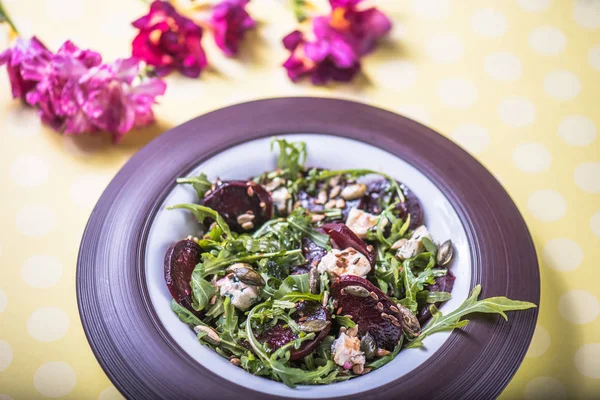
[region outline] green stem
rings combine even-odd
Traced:
[[[294,13],[295,16],[298,22],[303,22],[307,17],[304,11],[304,8],[306,4],[306,0],[292,0],[292,6]]]
[[[8,23],[8,24],[14,32],[18,34],[19,33],[14,23],[13,23],[1,1],[0,2],[0,23],[4,21],[4,22]]]

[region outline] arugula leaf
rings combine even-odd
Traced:
[[[216,318],[220,316],[220,315],[224,313],[224,310],[223,297],[219,296],[217,296],[215,303],[208,308],[206,312],[206,316],[212,318]]]
[[[191,280],[192,298],[192,307],[197,311],[204,309],[209,303],[211,298],[215,295],[216,291],[214,287],[210,282],[206,281],[200,273],[195,268],[192,274]]]
[[[238,319],[235,308],[231,302],[230,297],[225,297],[224,302],[224,308],[225,320],[223,326],[224,332],[231,338],[235,341],[236,333],[238,326]]]
[[[427,290],[422,290],[424,291],[419,292],[417,296],[418,300],[421,301],[432,304],[438,302],[442,302],[450,300],[452,297],[450,293],[446,292],[431,292]]]
[[[167,207],[168,210],[179,209],[186,209],[192,212],[199,222],[202,223],[206,218],[210,218],[216,221],[217,224],[221,229],[223,233],[223,238],[227,239],[231,237],[231,232],[227,224],[221,216],[215,211],[208,207],[203,206],[196,204],[185,203]]]
[[[277,291],[274,293],[273,298],[280,299],[284,296],[292,292],[295,286],[298,292],[303,293],[309,293],[310,291],[309,287],[308,274],[298,274],[296,275],[290,275],[284,279]]]
[[[530,302],[514,300],[509,299],[505,297],[495,297],[479,300],[478,299],[481,290],[481,286],[477,284],[472,291],[469,297],[455,310],[444,316],[434,305],[430,306],[430,310],[432,315],[432,319],[428,325],[422,330],[420,335],[408,344],[406,348],[418,348],[423,347],[423,340],[428,336],[437,332],[450,331],[456,328],[462,328],[468,324],[469,320],[461,320],[462,317],[472,313],[493,313],[500,314],[505,320],[509,320],[504,311],[524,310],[537,307],[536,305]]]
[[[170,305],[171,310],[174,311],[181,321],[191,326],[196,326],[201,325],[205,326],[207,325],[203,322],[195,315],[190,311],[176,302],[174,299],[172,299]]]
[[[201,276],[205,277],[212,274],[216,274],[222,272],[222,268],[236,263],[253,263],[265,258],[271,258],[278,262],[295,265],[302,264],[304,260],[301,249],[297,249],[293,250],[267,253],[260,253],[237,255],[230,255],[230,251],[224,250],[216,257],[209,253],[203,253],[202,255],[203,261],[196,266],[194,272],[198,271]]]
[[[312,227],[310,221],[310,216],[306,214],[305,210],[303,208],[299,207],[292,212],[288,217],[287,220],[291,226],[300,231],[317,245],[324,248],[329,250],[331,247],[329,242],[331,238],[327,235],[319,232]]]
[[[203,199],[207,191],[211,189],[212,184],[207,178],[206,174],[202,173],[200,175],[193,177],[188,177],[190,178],[185,177],[177,178],[176,182],[179,184],[191,184],[193,188],[194,188],[198,195],[199,199]]]
[[[447,270],[443,269],[434,269],[432,268],[426,269],[415,276],[412,271],[412,263],[415,259],[414,257],[413,259],[405,260],[403,264],[403,271],[402,271],[405,293],[405,298],[399,301],[400,303],[410,309],[414,313],[417,311],[418,305],[416,298],[418,293],[423,290],[426,284],[434,284],[436,277],[447,275]]]
[[[425,237],[424,236],[421,240],[426,251],[430,253],[434,256],[438,255],[437,254],[437,247],[429,238]]]
[[[297,179],[299,172],[303,169],[307,154],[306,146],[306,142],[288,142],[287,140],[274,138],[271,142],[271,152],[276,142],[278,144],[280,153],[277,161],[279,170],[285,171],[285,175],[292,180]]]
[[[345,316],[336,315],[333,320],[339,324],[339,325],[347,328],[351,328],[355,326],[356,324],[353,320]]]

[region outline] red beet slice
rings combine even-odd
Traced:
[[[270,219],[272,215],[272,200],[270,194],[260,185],[250,181],[224,181],[206,196],[201,200],[201,204],[211,208],[218,212],[224,219],[232,230],[242,233],[254,230]],[[252,221],[254,228],[246,230],[241,227],[237,220],[238,216],[251,212],[256,217]]]
[[[191,304],[192,303],[190,282],[192,273],[195,267],[201,260],[201,248],[197,243],[191,240],[186,239],[178,242],[170,246],[166,253],[164,263],[164,271],[166,284],[173,298],[181,305],[193,311]]]
[[[329,223],[322,226],[325,233],[329,234],[332,242],[336,248],[343,249],[351,247],[365,255],[373,266],[375,259],[375,254],[373,246],[368,245],[360,238],[346,225],[342,223]]]
[[[267,344],[273,351],[299,337],[288,327],[284,327],[284,323],[278,322],[275,326],[257,336],[258,340]],[[300,323],[318,319],[323,320],[330,321],[330,316],[326,309],[319,303],[314,301],[305,301],[298,304],[295,312],[291,315],[294,320]],[[302,343],[299,349],[290,349],[290,360],[298,360],[303,358],[310,354],[316,349],[329,333],[331,324],[319,332],[313,340]]]
[[[386,179],[378,179],[367,184],[367,193],[362,197],[358,207],[363,210],[376,215],[381,213],[382,209],[379,202],[389,193],[389,181]],[[397,205],[396,209],[399,216],[404,219],[410,212],[411,218],[410,229],[414,229],[423,224],[423,211],[419,200],[405,185],[398,182],[402,190],[405,197],[405,202]]]
[[[352,319],[358,326],[359,337],[368,332],[373,338],[378,348],[382,348],[387,350],[392,351],[397,344],[402,334],[402,316],[397,312],[390,308],[395,305],[382,291],[370,282],[362,277],[351,275],[347,275],[339,278],[331,285],[331,293],[337,304],[337,309],[341,315],[350,315]],[[359,296],[351,294],[348,287],[358,286],[375,295]],[[392,321],[395,317],[396,326]]]
[[[449,270],[447,275],[435,278],[434,284],[427,287],[425,289],[431,292],[446,292],[450,293],[452,291],[455,279],[455,277]],[[417,317],[421,326],[431,318],[431,316],[429,309],[430,304],[424,304],[419,310]],[[440,307],[443,302],[436,302],[435,305],[436,307]]]
[[[306,264],[301,265],[292,267],[291,272],[293,274],[299,274],[308,273],[312,267],[318,266],[321,259],[327,254],[327,250],[315,244],[313,241],[306,237],[303,237],[301,241],[302,245],[302,252],[306,260]]]

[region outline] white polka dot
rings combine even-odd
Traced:
[[[551,56],[557,55],[563,52],[566,46],[566,37],[562,31],[557,28],[550,26],[542,26],[533,30],[529,36],[529,44],[534,51],[540,54]]]
[[[8,301],[7,297],[5,293],[1,288],[0,291],[0,313],[2,313],[5,309],[8,303]]]
[[[585,162],[577,166],[574,173],[574,179],[577,186],[581,189],[587,192],[594,193],[600,193],[600,162]]]
[[[393,61],[382,63],[376,67],[376,73],[372,75],[373,79],[379,82],[387,88],[394,90],[405,90],[416,85],[417,77],[417,69],[413,62],[398,60],[400,61]]]
[[[114,386],[109,386],[101,392],[98,398],[98,400],[120,400],[124,399],[124,398]]]
[[[27,154],[29,155],[21,155],[14,160],[11,166],[11,174],[13,181],[19,185],[29,187],[38,186],[48,179],[49,171],[49,165],[43,156]]]
[[[471,20],[472,29],[478,34],[484,37],[488,37],[490,38],[503,36],[507,29],[507,21],[504,15],[499,11],[489,8],[484,9],[480,9],[473,14]]]
[[[595,46],[588,51],[588,61],[591,67],[596,70],[600,71],[600,46]]]
[[[563,101],[571,100],[577,96],[581,89],[581,84],[579,78],[570,71],[558,70],[547,74],[544,79],[544,88],[547,94],[556,100]]]
[[[83,17],[84,11],[84,6],[85,2],[81,0],[45,0],[45,16],[52,22],[74,21]]]
[[[520,60],[513,54],[509,52],[497,52],[486,57],[484,65],[485,70],[491,78],[501,81],[512,81],[516,80],[521,76],[522,68]]]
[[[547,266],[558,271],[571,271],[579,267],[583,261],[584,255],[580,246],[573,240],[565,238],[551,239],[546,244],[542,253],[542,258]]]
[[[431,119],[429,113],[426,108],[420,105],[412,104],[408,104],[406,105],[402,105],[395,108],[396,112],[409,118],[426,125],[429,124]]]
[[[4,118],[4,131],[13,137],[18,138],[28,138],[36,136],[42,131],[41,126],[41,122],[34,109],[23,107],[18,104],[14,103],[8,110]]]
[[[414,13],[421,17],[431,19],[440,19],[448,17],[450,14],[451,9],[450,0],[413,0],[412,4]]]
[[[600,312],[600,305],[597,298],[590,292],[583,290],[570,290],[562,295],[559,300],[559,312],[564,319],[574,324],[587,324],[595,320]]]
[[[592,143],[596,139],[597,131],[595,124],[591,119],[585,116],[577,115],[574,115],[563,118],[559,125],[558,131],[559,136],[568,144],[574,146],[586,146]]]
[[[527,11],[532,12],[540,12],[544,11],[550,6],[551,2],[551,0],[518,0],[518,3],[521,8]]]
[[[430,37],[425,44],[425,49],[429,57],[437,62],[446,64],[456,62],[463,54],[464,50],[462,42],[458,36],[450,34],[441,34]]]
[[[13,398],[5,394],[0,394],[0,400],[14,400]]]
[[[55,284],[59,281],[62,274],[62,265],[56,257],[49,255],[35,255],[28,258],[21,267],[21,278],[29,285],[36,288],[47,288]]]
[[[567,205],[563,196],[555,190],[539,190],[532,193],[529,197],[527,205],[530,212],[538,219],[545,222],[552,222],[563,218],[566,212]]]
[[[16,225],[18,230],[23,234],[27,236],[41,237],[46,235],[54,229],[56,224],[56,216],[53,210],[48,207],[48,206],[40,204],[32,204],[23,206],[17,213],[16,218]]]
[[[34,385],[38,392],[47,397],[56,398],[64,396],[70,393],[76,385],[76,374],[72,367],[67,363],[54,361],[55,362],[48,362],[40,366],[34,374]]]
[[[29,318],[27,324],[29,334],[35,339],[44,342],[49,342],[61,339],[67,333],[70,323],[68,315],[61,309],[54,307],[44,307],[34,311]]]
[[[455,108],[463,109],[471,107],[476,101],[478,96],[477,87],[470,81],[465,79],[457,78],[455,79],[448,79],[442,80],[438,86],[438,95],[443,103],[450,107]]]
[[[528,400],[562,400],[567,398],[566,390],[562,384],[554,378],[546,377],[537,377],[529,382],[525,387],[524,394],[524,398]]]
[[[586,29],[593,30],[600,28],[600,2],[596,0],[576,0],[575,5],[573,9],[573,17],[577,24],[582,27]]]
[[[1,372],[8,368],[12,362],[13,358],[13,352],[12,348],[9,344],[9,343],[3,340],[0,340],[0,372]]]
[[[526,357],[531,358],[539,357],[545,353],[548,349],[550,345],[551,341],[550,336],[547,330],[541,325],[537,324],[530,346],[526,354]]]
[[[465,123],[456,128],[451,132],[450,136],[469,152],[473,154],[479,154],[487,150],[490,143],[490,136],[486,128],[476,123]]]
[[[600,237],[600,212],[596,212],[590,219],[590,227],[592,231],[596,236]],[[1,305],[1,300],[0,299],[0,303]],[[0,307],[0,312],[1,310],[1,306]]]
[[[515,97],[511,97],[503,100],[498,107],[498,113],[501,121],[510,126],[515,127],[522,127],[530,125],[535,121],[536,115],[535,107],[531,101],[525,98]]]
[[[84,175],[86,176],[81,176],[75,179],[71,185],[69,191],[69,197],[77,206],[87,209],[91,209],[96,203],[111,179],[111,176],[105,175]]]
[[[574,360],[577,370],[584,376],[594,379],[600,379],[600,343],[593,343],[589,344],[586,344],[579,348],[575,354]]]
[[[520,144],[513,152],[512,156],[513,162],[517,168],[523,172],[532,173],[538,173],[547,170],[550,166],[552,158],[551,154],[543,144],[535,143]]]

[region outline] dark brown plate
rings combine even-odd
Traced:
[[[310,98],[282,98],[245,103],[209,113],[173,129],[157,138],[135,155],[117,175],[102,195],[91,216],[82,240],[77,269],[77,291],[80,314],[88,340],[99,362],[116,387],[127,397],[136,399],[237,398],[275,399],[279,397],[250,390],[214,374],[199,364],[174,341],[160,321],[150,302],[144,267],[146,242],[152,221],[167,194],[173,189],[175,177],[184,175],[201,162],[232,146],[249,140],[281,134],[313,132],[355,139],[383,149],[407,161],[437,185],[455,209],[467,233],[471,255],[471,287],[482,283],[484,297],[502,296],[539,303],[539,274],[536,253],[526,225],[513,202],[501,186],[485,168],[458,146],[430,129],[404,117],[379,109],[348,101]],[[407,374],[388,384],[360,394],[361,399],[394,399],[406,396],[420,399],[495,398],[508,383],[521,363],[534,332],[538,308],[510,314],[508,323],[496,316],[475,316],[465,329],[453,332],[441,348],[422,364]]]

